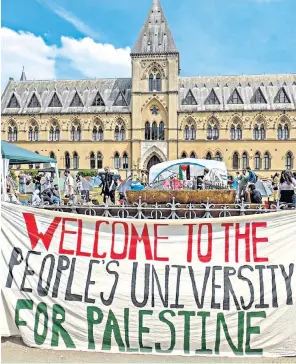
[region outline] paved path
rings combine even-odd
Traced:
[[[230,364],[276,364],[296,364],[296,358],[289,358],[275,359],[277,358],[265,359],[261,358],[255,359],[238,358],[230,359],[225,358],[201,357],[160,356],[144,355],[112,354],[88,352],[68,351],[64,351],[44,350],[26,347],[20,338],[2,338],[2,363],[86,363],[167,363],[180,363],[217,364],[221,363]]]

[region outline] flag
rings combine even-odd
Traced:
[[[186,176],[186,172],[188,168],[188,165],[180,165],[179,168],[179,180],[183,180],[182,181],[187,179]]]

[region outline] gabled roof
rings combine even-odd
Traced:
[[[220,103],[220,101],[217,96],[213,88],[212,89],[209,94],[205,101],[205,104],[208,105],[219,105]]]
[[[154,0],[145,23],[141,30],[140,34],[137,40],[133,50],[133,54],[141,54],[145,53],[149,54],[166,53],[178,53],[176,46],[167,21],[163,10],[159,0]]]
[[[261,90],[260,86],[254,93],[254,94],[251,100],[251,103],[256,104],[266,104],[267,102],[265,97],[262,91]],[[261,85],[262,87],[262,84]]]
[[[70,104],[70,107],[82,107],[84,106],[80,96],[78,92],[76,91],[74,95]]]
[[[182,105],[197,105],[197,102],[191,90],[190,88],[186,96],[182,101]]]
[[[40,108],[41,106],[40,102],[35,92],[33,92],[33,93],[27,107],[30,108]]]
[[[290,103],[291,101],[284,87],[281,87],[278,91],[276,97],[275,95],[274,102],[277,103]]]
[[[8,103],[7,108],[20,108],[20,105],[18,100],[17,99],[16,95],[13,93],[11,96],[11,97]]]
[[[50,102],[48,106],[49,107],[62,107],[62,105],[60,99],[57,94],[58,93],[54,92]]]
[[[241,96],[237,89],[238,88],[235,88],[228,100],[228,104],[243,104],[243,101]]]

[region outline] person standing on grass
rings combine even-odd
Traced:
[[[26,180],[26,176],[24,172],[21,172],[18,177],[19,181],[19,191],[21,194],[25,193],[25,186]]]
[[[73,199],[74,197],[74,180],[70,173],[70,170],[68,169],[66,169],[64,173],[65,178],[66,176],[65,183],[65,196],[70,199]]]

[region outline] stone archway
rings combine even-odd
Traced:
[[[150,171],[151,167],[152,167],[157,164],[161,163],[161,162],[160,158],[156,155],[154,154],[150,159],[147,164],[147,167],[146,168],[148,172]]]

